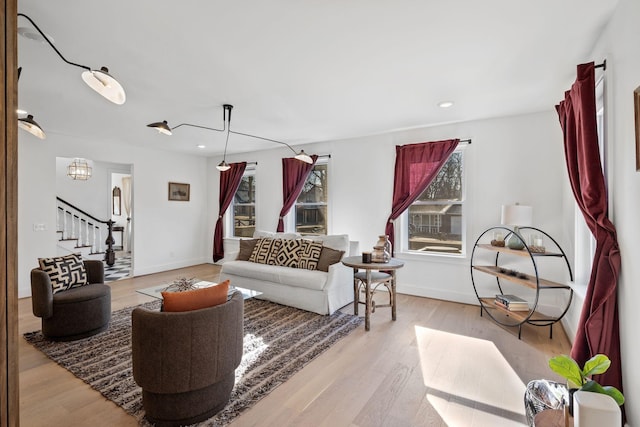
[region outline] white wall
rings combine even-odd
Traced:
[[[48,133],[46,141],[39,140],[24,132],[19,132],[19,225],[18,259],[19,297],[30,296],[30,270],[37,265],[37,258],[56,255],[56,237],[55,231],[56,211],[56,157],[81,157],[101,162],[130,164],[133,177],[133,228],[135,232],[133,253],[134,275],[146,274],[207,262],[205,252],[210,236],[202,232],[207,228],[207,162],[204,158],[114,144],[97,145],[87,144],[84,140]],[[168,183],[171,181],[191,183],[191,200],[187,202],[167,201]],[[47,230],[37,232],[32,229],[34,223],[45,224]],[[104,203],[105,215],[109,215],[108,199]]]
[[[617,234],[622,260],[622,267],[618,285],[618,293],[624,394],[627,402],[625,406],[629,425],[640,425],[640,366],[636,363],[640,349],[637,330],[638,318],[637,306],[640,301],[640,264],[638,260],[638,242],[640,238],[640,222],[637,215],[640,210],[640,174],[635,167],[635,129],[633,105],[633,90],[640,86],[640,56],[637,51],[640,41],[640,3],[636,0],[620,0],[614,15],[601,39],[592,59],[599,61],[606,58],[607,62],[606,79],[608,126],[607,135],[610,152],[608,167],[611,173],[609,183],[611,211],[610,217],[617,229]]]
[[[469,303],[477,303],[469,275],[469,256],[476,237],[488,227],[499,224],[501,204],[517,202],[532,205],[534,209],[534,224],[554,237],[561,236],[562,218],[561,211],[563,180],[565,180],[561,133],[556,115],[551,106],[549,112],[411,130],[367,137],[308,145],[303,146],[307,153],[330,154],[330,206],[332,213],[329,226],[331,234],[348,233],[351,239],[360,241],[360,250],[372,247],[380,234],[384,234],[384,228],[391,206],[396,145],[453,138],[472,138],[473,142],[466,150],[467,174],[467,257],[455,259],[432,256],[396,256],[406,261],[405,267],[398,271],[398,288],[400,292]],[[277,149],[227,157],[227,161],[256,161],[257,228],[274,231],[282,202],[281,181],[281,157],[292,155],[290,151]],[[219,189],[219,175],[214,166],[221,160],[211,158],[208,164],[211,200],[216,202]],[[217,205],[212,202],[209,232],[213,230]]]

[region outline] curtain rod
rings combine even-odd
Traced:
[[[459,143],[465,143],[470,145],[472,143],[472,139],[468,138],[469,139],[461,139],[460,138]]]
[[[606,58],[602,63],[594,66],[594,68],[603,68],[603,71],[607,70],[606,69]]]
[[[258,165],[258,162],[246,162],[246,165],[249,166],[254,166]],[[331,156],[330,154],[327,154],[323,155],[318,155],[318,158],[331,158]]]

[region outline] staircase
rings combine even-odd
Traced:
[[[81,253],[84,260],[85,259],[105,260],[109,266],[115,262],[115,254],[112,247],[115,242],[112,235],[113,221],[109,220],[100,220],[78,208],[58,197],[57,198],[57,216],[56,223],[58,236],[57,251],[58,255],[66,255],[70,253]],[[103,240],[104,235],[108,236]]]

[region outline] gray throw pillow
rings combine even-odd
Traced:
[[[317,265],[317,270],[328,272],[329,266],[336,263],[340,262],[345,252],[343,251],[337,250],[324,246],[320,254]]]
[[[248,261],[253,251],[255,246],[259,239],[241,239],[239,243],[239,251],[236,260]]]

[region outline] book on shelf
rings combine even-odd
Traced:
[[[515,295],[509,294],[496,294],[495,296],[496,300],[500,300],[506,304],[515,303],[527,303],[527,301],[526,300]]]
[[[510,311],[529,311],[529,305],[527,301],[521,298],[514,295],[497,294],[495,298],[495,303],[499,306],[504,308]]]

